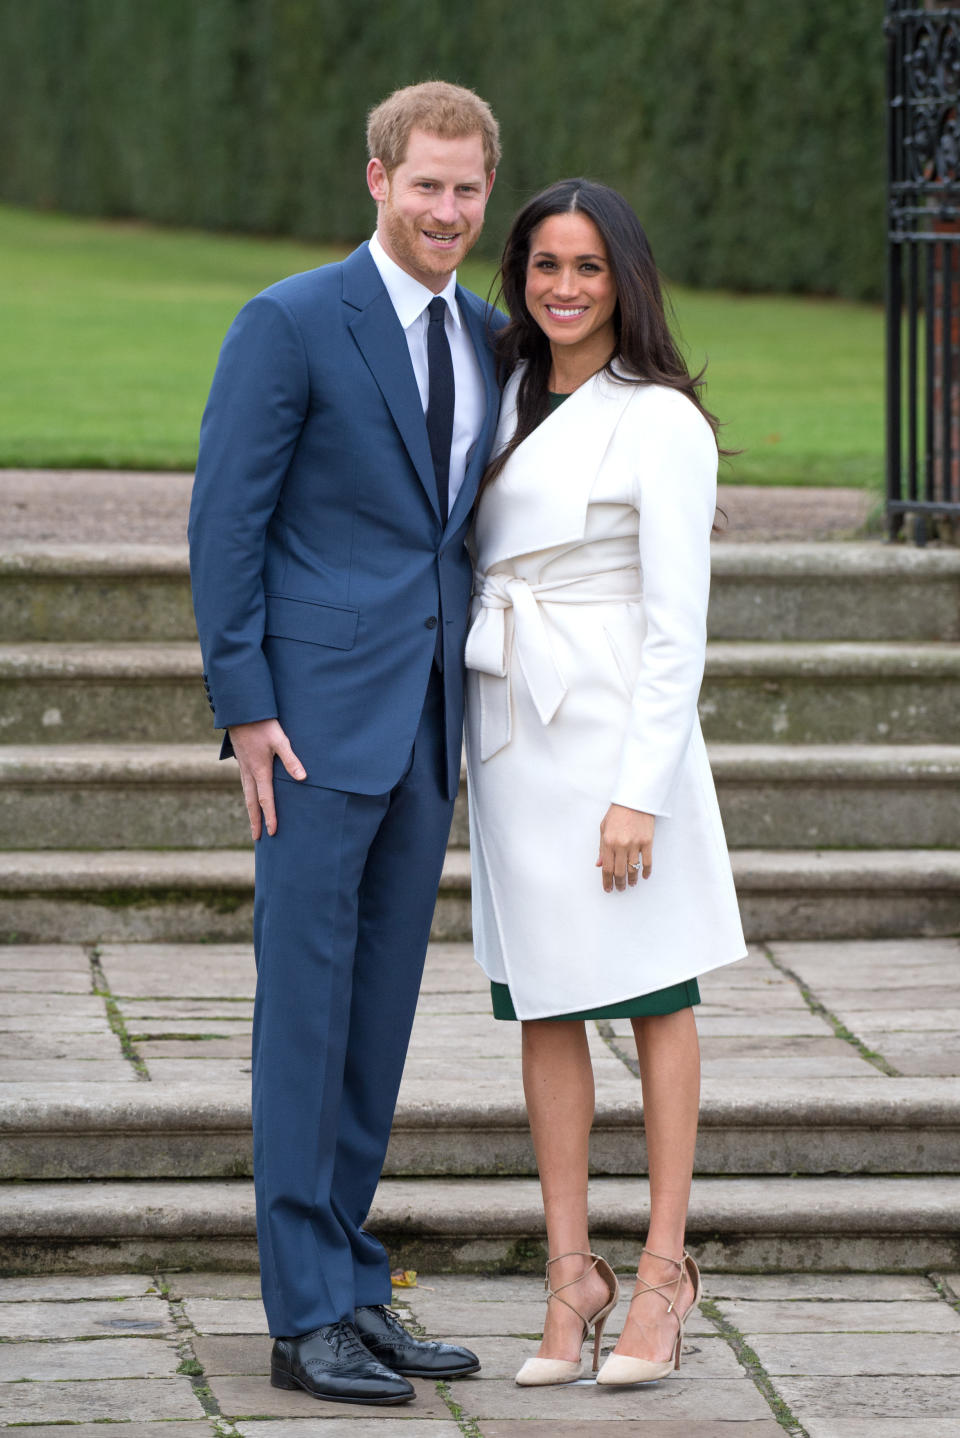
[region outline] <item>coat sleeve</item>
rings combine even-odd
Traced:
[[[612,802],[659,816],[670,815],[672,791],[693,730],[704,667],[710,575],[710,538],[716,507],[717,448],[710,426],[687,398],[674,390],[659,390],[655,417],[643,406],[632,407],[644,423],[621,425],[618,441],[632,444],[635,500],[639,516],[639,548],[646,626],[638,673]]]
[[[267,530],[308,409],[309,379],[305,349],[295,318],[283,302],[266,292],[248,303],[234,321],[222,348],[202,423],[188,528],[193,599],[207,686],[217,728],[276,717],[277,709],[271,675],[262,649],[265,615],[263,573]]]

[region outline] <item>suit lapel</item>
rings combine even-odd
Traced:
[[[448,524],[455,529],[466,517],[474,502],[479,482],[486,465],[499,411],[500,397],[485,315],[480,312],[472,297],[457,285],[457,300],[461,316],[466,324],[482,374],[485,394],[485,415],[483,424],[468,461],[464,480],[450,514]]]
[[[358,312],[348,326],[381,392],[435,513],[440,515],[436,483],[421,401],[405,336],[391,301],[365,244],[343,263],[343,300]]]

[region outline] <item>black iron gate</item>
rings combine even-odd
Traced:
[[[960,527],[960,1],[924,5],[887,0],[888,112],[887,445],[887,520],[890,537],[899,535],[909,514],[919,544],[944,523]]]

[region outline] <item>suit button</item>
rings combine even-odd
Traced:
[[[426,629],[433,629],[437,627],[438,620],[435,616],[431,616],[424,621]]]

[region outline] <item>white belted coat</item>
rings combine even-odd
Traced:
[[[508,984],[518,1018],[537,1018],[603,1006],[672,985],[743,957],[745,948],[720,815],[697,713],[705,650],[710,535],[715,513],[717,450],[710,427],[686,396],[666,387],[618,383],[601,372],[576,391],[525,440],[481,497],[475,528],[477,574],[472,625],[468,638],[467,742],[475,954],[490,979]],[[651,878],[623,891],[604,892],[598,867],[599,827],[611,801],[657,815]],[[496,448],[502,448],[514,430],[518,373],[505,390]]]

